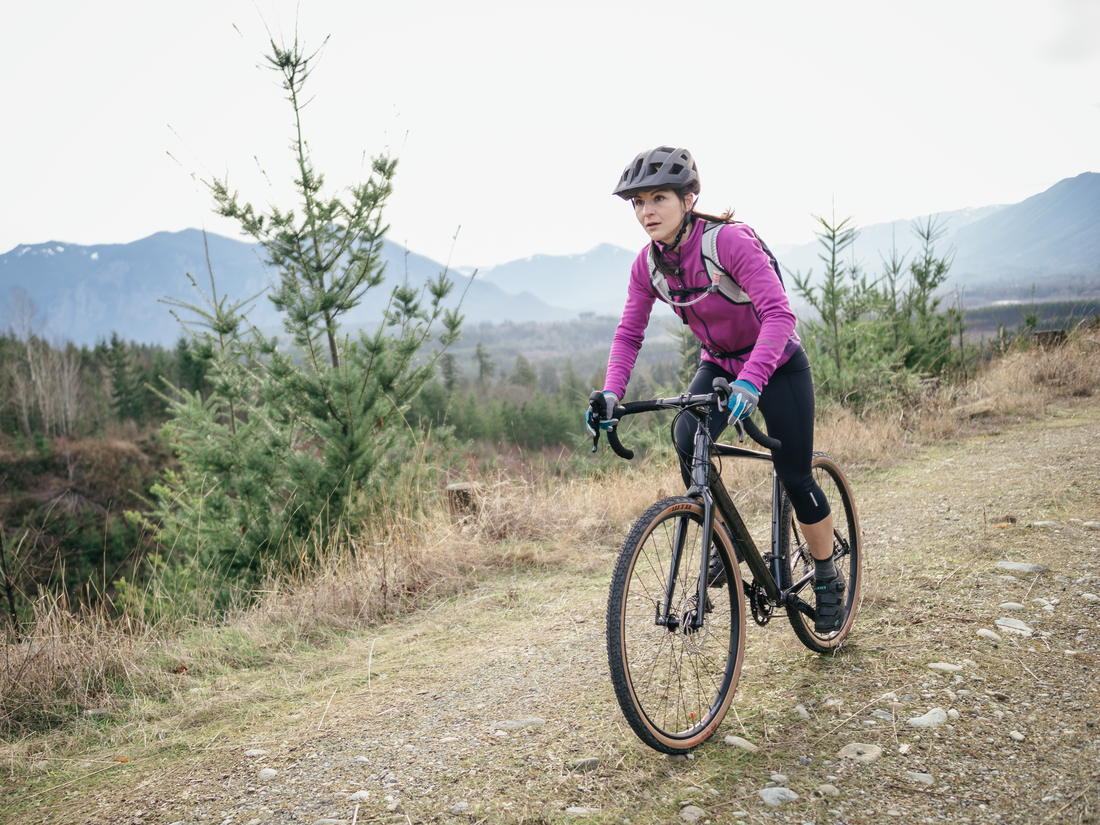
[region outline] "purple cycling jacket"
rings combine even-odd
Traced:
[[[749,298],[749,303],[736,304],[717,293],[710,294],[692,306],[677,310],[704,347],[702,359],[716,363],[738,378],[749,381],[761,391],[777,368],[799,349],[800,340],[795,330],[796,321],[779,278],[761,244],[752,230],[744,224],[729,224],[718,230],[717,245],[719,263]],[[654,301],[660,297],[650,281],[647,244],[632,266],[625,307],[611,347],[604,389],[622,398],[642,344]],[[708,286],[710,282],[702,259],[701,246],[705,223],[695,219],[691,232],[675,252],[667,253],[665,259],[672,269],[679,265],[681,276],[668,276],[669,288],[676,289]],[[721,357],[712,353],[735,353],[750,348],[739,357]]]

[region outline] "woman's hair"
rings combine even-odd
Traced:
[[[718,216],[700,212],[692,208],[691,213],[692,217],[700,219],[710,223],[734,223],[734,209],[726,210],[722,215]],[[698,195],[701,188],[697,180],[691,184],[673,190],[680,199],[682,203],[686,204],[686,198],[688,194]]]

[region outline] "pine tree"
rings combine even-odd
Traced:
[[[111,407],[119,421],[133,420],[136,424],[142,423],[144,416],[142,385],[138,368],[126,344],[117,333],[113,331],[107,353],[107,365],[111,382]]]
[[[314,167],[302,129],[303,90],[315,55],[306,56],[296,39],[289,49],[272,42],[267,64],[279,74],[294,116],[293,150],[300,212],[270,206],[264,214],[230,190],[227,178],[210,183],[218,214],[238,220],[243,233],[257,239],[279,278],[271,300],[281,312],[293,349],[248,324],[249,297],[232,302],[218,293],[212,267],[204,306],[173,299],[168,304],[193,314],[184,321],[209,385],[209,396],[178,393],[171,407],[181,469],[157,489],[164,545],[186,547],[194,557],[189,569],[211,568],[246,582],[270,563],[290,564],[292,546],[322,546],[353,519],[363,518],[406,462],[410,439],[403,418],[411,399],[434,376],[436,360],[459,335],[462,316],[441,306],[453,286],[445,271],[427,283],[423,291],[405,283],[393,288],[381,324],[354,337],[340,334],[338,320],[359,303],[366,291],[382,285],[383,206],[391,191],[396,162],[384,155],[374,158],[368,181],[350,187],[344,196],[326,194],[323,175]],[[434,335],[441,347],[426,359],[419,356]]]
[[[533,390],[538,384],[538,375],[535,369],[522,353],[517,355],[516,361],[515,370],[509,380],[513,383]]]
[[[563,372],[561,383],[561,395],[568,404],[581,405],[586,405],[590,392],[572,364],[571,359],[567,359]]]
[[[476,348],[474,357],[478,365],[478,376],[477,380],[480,385],[487,385],[492,379],[495,372],[495,364],[491,361],[488,349],[479,341]]]
[[[443,387],[448,395],[453,394],[456,388],[460,383],[462,379],[462,372],[453,353],[448,352],[439,357],[440,371],[443,381]]]

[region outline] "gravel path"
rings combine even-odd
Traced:
[[[219,690],[239,700],[203,722],[218,732],[203,746],[173,744],[183,727],[114,768],[105,754],[39,781],[41,807],[22,806],[11,822],[163,823],[544,822],[1096,822],[1100,811],[1100,597],[1100,413],[1085,402],[1037,424],[1011,425],[856,480],[867,560],[864,602],[848,649],[833,659],[805,652],[780,618],[764,629],[752,627],[735,709],[713,740],[687,759],[671,760],[641,746],[623,722],[609,683],[602,626],[613,548],[591,548],[553,571],[522,571],[371,633],[356,636],[305,675],[286,663],[286,692],[252,687],[247,673]],[[101,769],[93,779],[61,783]]]

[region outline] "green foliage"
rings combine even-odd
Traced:
[[[174,349],[128,342],[114,332],[110,342],[102,340],[93,347],[78,347],[70,342],[50,342],[34,335],[21,342],[13,334],[0,331],[0,433],[32,438],[35,432],[45,436],[77,438],[101,433],[110,421],[132,421],[140,425],[161,425],[167,416],[163,399],[154,390],[163,387],[163,379],[194,393],[207,390],[203,364],[185,338]]]
[[[922,244],[919,253],[907,267],[895,247],[883,262],[882,276],[870,281],[856,262],[843,260],[859,232],[848,217],[840,222],[819,217],[818,238],[825,251],[819,256],[825,265],[822,278],[816,283],[811,281],[812,274],[791,273],[797,292],[813,307],[818,317],[801,321],[800,334],[815,370],[815,386],[819,392],[847,406],[862,408],[912,393],[920,377],[946,374],[953,370],[965,371],[967,360],[965,340],[966,325],[961,293],[954,307],[943,309],[943,296],[938,294],[948,275],[953,254],[937,255],[936,246],[946,232],[931,217],[924,223],[914,222],[913,231]],[[952,348],[955,335],[961,343],[957,352]]]
[[[533,389],[539,382],[538,374],[527,358],[522,353],[517,356],[514,371],[509,380],[514,384],[524,387],[528,389]]]
[[[111,407],[119,421],[133,420],[140,425],[143,421],[145,411],[140,371],[133,362],[129,350],[116,332],[111,335],[110,348],[107,353],[107,367],[109,371],[111,387]]]
[[[388,481],[397,476],[415,435],[404,424],[403,412],[434,374],[435,360],[459,334],[462,316],[441,306],[453,285],[444,272],[419,291],[406,283],[394,287],[381,325],[356,337],[341,335],[338,319],[358,304],[365,292],[382,284],[382,210],[391,190],[396,161],[382,155],[372,161],[370,178],[339,195],[328,195],[302,136],[301,97],[311,61],[297,44],[285,49],[272,42],[268,65],[279,73],[294,115],[296,179],[300,213],[271,206],[265,214],[230,190],[227,179],[210,183],[218,214],[238,220],[242,232],[258,240],[280,278],[270,299],[281,312],[290,347],[265,336],[247,322],[248,298],[233,302],[217,292],[214,274],[203,306],[173,299],[168,303],[192,314],[185,322],[211,390],[205,398],[179,385],[170,400],[173,417],[167,427],[179,453],[180,471],[167,474],[155,492],[161,543],[176,554],[159,562],[158,579],[164,592],[177,592],[214,570],[224,587],[215,600],[224,602],[235,587],[253,582],[268,567],[290,565],[304,546],[322,546],[350,524],[368,515]],[[432,357],[418,361],[421,350],[435,338],[440,348]]]
[[[487,347],[479,341],[475,353],[475,357],[478,367],[478,375],[477,379],[480,384],[484,385],[489,383],[493,377],[495,372],[495,366],[490,357]]]

